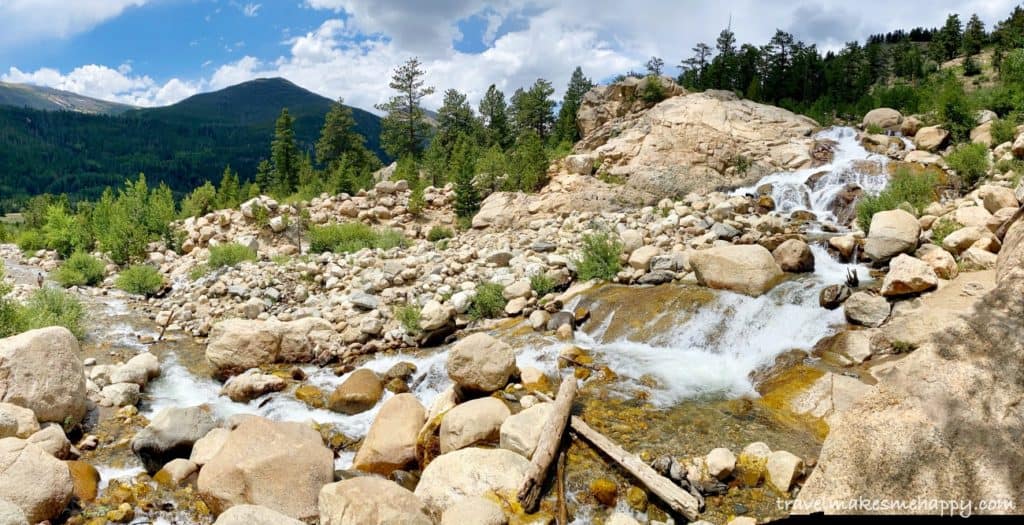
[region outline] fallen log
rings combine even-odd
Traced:
[[[541,432],[541,436],[531,460],[530,467],[518,493],[517,497],[524,510],[528,513],[534,512],[539,504],[541,490],[548,470],[553,460],[557,457],[570,415],[577,388],[577,382],[573,374],[564,378],[558,390],[552,410],[545,423]]]
[[[556,469],[557,514],[556,519],[557,525],[568,525],[568,514],[566,502],[565,487],[565,473],[566,453],[563,449],[559,454]]]
[[[685,517],[691,521],[697,520],[699,513],[699,503],[691,494],[685,491],[670,480],[660,475],[638,457],[628,452],[606,437],[589,426],[580,418],[572,415],[570,424],[572,431],[581,437],[614,461],[641,482],[647,489],[665,502],[675,512]]]

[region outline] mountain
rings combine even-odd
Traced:
[[[71,111],[45,111],[22,106],[0,105],[0,211],[14,207],[28,196],[43,193],[67,193],[73,198],[95,199],[106,186],[118,186],[127,178],[144,172],[151,183],[166,182],[179,196],[208,180],[218,182],[225,166],[230,165],[244,179],[252,179],[259,161],[268,157],[275,121],[284,106],[295,118],[296,137],[302,151],[314,156],[314,146],[332,100],[302,88],[282,78],[254,80],[213,92],[196,95],[169,106],[156,108],[130,109],[119,114],[89,114]],[[367,139],[367,147],[385,161],[389,160],[379,147],[380,118],[364,110],[352,108],[358,131]]]
[[[12,106],[51,111],[71,111],[89,114],[120,114],[136,108],[134,106],[101,100],[66,91],[36,85],[0,82],[0,106]]]

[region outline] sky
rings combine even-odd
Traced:
[[[696,42],[713,43],[719,31],[730,23],[740,42],[765,43],[778,27],[822,49],[838,49],[844,42],[899,28],[940,26],[951,11],[965,20],[975,12],[990,26],[1007,15],[1017,0],[940,0],[900,2],[889,0],[629,0],[213,0],[0,0],[0,80],[49,86],[103,99],[143,106],[168,105],[197,93],[215,90],[255,78],[281,76],[305,88],[367,110],[390,97],[388,82],[393,68],[414,55],[422,61],[428,84],[437,88],[424,105],[436,110],[446,88],[459,89],[476,104],[492,82],[509,94],[517,88],[532,84],[538,77],[551,80],[560,96],[574,67],[581,66],[588,77],[600,82],[630,70],[642,70],[647,58],[657,55],[673,66],[689,56]]]

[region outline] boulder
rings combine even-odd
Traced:
[[[814,272],[815,261],[812,251],[805,241],[797,239],[787,239],[772,252],[772,254],[776,262],[784,272]]]
[[[627,514],[619,512],[615,512],[609,516],[609,518],[605,521],[605,525],[641,525],[638,521],[631,516]]]
[[[0,499],[0,524],[7,525],[30,525],[21,508],[13,503],[6,500]]]
[[[81,461],[65,461],[67,466],[72,480],[74,497],[83,502],[89,502],[94,501],[98,494],[98,489],[100,481],[100,475],[97,469],[88,463]],[[0,523],[4,523],[1,517]]]
[[[997,262],[997,256],[989,251],[975,247],[971,247],[961,254],[961,262],[967,267],[971,269],[990,269],[995,267]]]
[[[9,403],[0,403],[0,438],[15,437],[24,439],[38,431],[40,427],[32,410],[16,405]]]
[[[723,480],[729,477],[735,469],[737,458],[729,449],[720,447],[714,449],[707,454],[704,460],[704,464],[709,474],[719,480]]]
[[[501,425],[499,436],[499,444],[500,448],[515,452],[530,460],[540,438],[542,430],[550,414],[553,405],[549,403],[539,403],[507,418]]]
[[[939,278],[948,280],[953,279],[960,273],[955,259],[949,252],[938,246],[931,244],[924,244],[915,252],[915,256],[928,264]]]
[[[61,426],[53,423],[49,423],[41,429],[27,438],[28,442],[40,447],[49,454],[59,459],[69,459],[71,448],[71,444]]]
[[[690,261],[698,281],[711,288],[729,290],[753,296],[759,296],[773,288],[783,277],[783,272],[772,255],[766,248],[758,245],[731,245],[696,251],[690,255]]]
[[[747,445],[740,453],[737,460],[736,471],[736,476],[742,484],[748,487],[756,487],[766,475],[765,469],[768,457],[771,453],[771,449],[764,442],[754,442]]]
[[[970,139],[972,143],[977,143],[985,145],[987,147],[991,147],[993,144],[993,139],[991,133],[992,121],[988,121],[973,128],[970,132]]]
[[[429,300],[422,308],[420,314],[420,328],[425,331],[432,331],[439,330],[453,323],[456,314],[455,307],[444,305],[435,300]]]
[[[884,279],[881,290],[881,296],[890,297],[921,293],[936,288],[938,284],[938,278],[929,264],[919,259],[904,254],[900,254],[890,262],[889,270]]]
[[[872,327],[877,327],[884,323],[891,311],[891,307],[887,300],[883,297],[865,292],[855,292],[843,303],[846,319],[852,323]]]
[[[376,373],[366,368],[361,368],[354,371],[346,378],[344,382],[335,389],[330,396],[328,406],[333,411],[350,415],[361,413],[373,408],[381,398],[383,394],[383,383]]]
[[[507,384],[510,377],[515,370],[515,354],[510,346],[482,332],[477,332],[459,341],[450,349],[447,364],[448,375],[459,388],[473,392],[490,393],[501,389]]]
[[[318,502],[320,525],[433,525],[423,502],[411,492],[392,481],[368,476],[354,478],[325,485],[320,491]]]
[[[334,480],[333,452],[324,446],[320,434],[305,424],[286,422],[275,422],[258,416],[246,416],[238,419],[238,425],[232,429],[220,450],[200,471],[197,483],[198,494],[207,502],[213,512],[220,513],[235,505],[246,504],[261,505],[296,519],[309,520],[317,517],[317,500],[320,488]]]
[[[436,457],[424,470],[414,493],[427,505],[432,512],[441,513],[459,501],[472,497],[483,496],[490,492],[501,493],[514,498],[530,466],[530,462],[521,455],[507,450],[498,449],[466,448]]]
[[[869,233],[864,245],[864,254],[871,260],[879,264],[884,263],[893,257],[901,253],[912,253],[917,247],[921,230],[919,221],[912,214],[900,209],[875,213],[870,224]]]
[[[526,279],[520,279],[507,286],[503,290],[503,297],[507,300],[512,300],[518,298],[528,298],[532,296],[532,291],[530,281]]]
[[[463,499],[449,507],[443,514],[440,525],[506,525],[508,521],[501,507],[493,501],[483,497],[471,497]]]
[[[981,239],[992,236],[992,233],[986,228],[982,226],[969,226],[957,230],[947,235],[942,242],[942,247],[946,250],[954,255],[959,255]]]
[[[1001,209],[1006,208],[1017,208],[1019,205],[1013,189],[1006,187],[987,184],[980,187],[978,195],[982,198],[984,207],[988,212],[994,214]]]
[[[656,246],[643,246],[633,251],[629,256],[628,263],[632,268],[645,271],[649,269],[651,260],[661,252]]]
[[[194,474],[199,471],[199,465],[187,459],[181,458],[177,458],[164,465],[162,469],[153,476],[154,480],[168,487],[173,488],[179,487]]]
[[[1017,135],[1012,144],[1012,152],[1015,157],[1020,158],[1024,157],[1024,133]]]
[[[440,427],[440,450],[442,454],[474,445],[487,443],[497,440],[502,423],[510,416],[510,410],[504,402],[494,397],[486,397],[465,402],[458,405],[444,414]]]
[[[39,423],[52,422],[64,425],[74,425],[80,422],[86,413],[86,381],[78,343],[73,334],[64,327],[49,327],[29,331],[0,340],[0,401],[20,406],[32,410]]]
[[[214,372],[215,377],[223,379],[261,365],[312,361],[334,332],[333,327],[325,320],[313,316],[288,322],[230,319],[216,323],[210,333],[206,350],[206,357]]]
[[[99,403],[101,406],[114,407],[120,407],[133,405],[137,404],[141,397],[141,389],[139,385],[135,383],[117,383],[104,387],[100,392],[100,398]]]
[[[188,458],[195,443],[218,425],[218,420],[207,405],[190,407],[170,407],[159,412],[148,425],[136,434],[131,443],[133,452],[139,457],[147,471],[152,475],[158,471],[167,462],[176,458]]]
[[[0,500],[5,500],[19,507],[25,518],[31,523],[36,523],[57,517],[67,506],[71,499],[74,487],[67,464],[55,458],[40,447],[21,439],[13,438],[0,439]]]
[[[237,376],[230,377],[221,390],[221,395],[225,395],[233,401],[243,403],[270,393],[284,390],[287,385],[285,380],[275,375],[260,373],[257,369]]]
[[[201,438],[195,442],[189,457],[189,460],[201,467],[213,459],[223,446],[230,434],[230,430],[225,428],[214,428]]]
[[[903,120],[900,126],[900,133],[905,137],[915,137],[916,135],[923,126],[922,120],[915,116],[906,116]]]
[[[418,433],[427,419],[424,407],[413,394],[403,393],[389,399],[383,403],[353,461],[354,468],[362,471],[388,475],[395,470],[402,469],[416,461],[416,449]]]
[[[796,479],[803,474],[804,465],[802,459],[792,453],[785,451],[774,451],[768,457],[766,466],[767,478],[768,483],[777,490],[784,493],[788,493]]]
[[[642,247],[644,241],[643,234],[639,231],[635,229],[627,229],[622,231],[619,235],[622,245],[622,250],[624,254],[630,254],[634,251]]]
[[[882,107],[871,110],[863,117],[862,125],[865,129],[870,126],[877,126],[884,129],[891,130],[898,130],[903,121],[903,117],[901,113],[895,109]]]
[[[920,129],[914,137],[915,144],[918,149],[933,152],[942,148],[946,143],[949,137],[949,132],[938,126],[928,126]]]
[[[218,516],[213,525],[305,525],[304,522],[295,519],[263,506],[243,504],[231,507]]]
[[[981,206],[965,206],[956,209],[951,214],[950,218],[955,222],[967,227],[975,226],[980,227],[985,227],[988,222],[993,216],[988,210]]]

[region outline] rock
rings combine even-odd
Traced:
[[[10,403],[32,410],[39,423],[49,422],[71,425],[79,424],[86,412],[86,382],[78,342],[69,330],[62,327],[50,327],[28,331],[18,335],[0,339],[0,377],[3,381],[0,385],[0,402]]]
[[[284,390],[287,385],[285,380],[275,375],[259,373],[258,371],[251,372],[231,377],[225,384],[221,391],[221,395],[227,395],[232,401],[244,403],[270,393]]]
[[[440,428],[440,449],[442,454],[475,445],[487,443],[497,440],[502,423],[510,416],[510,410],[504,402],[494,397],[487,397],[468,401],[458,405],[444,414]]]
[[[988,212],[994,214],[1001,209],[1006,208],[1017,208],[1019,205],[1013,189],[1006,187],[987,184],[980,187],[979,194],[983,201],[984,207]]]
[[[705,458],[705,465],[709,474],[719,480],[723,480],[729,477],[735,468],[736,462],[736,457],[729,449],[720,447],[709,452]]]
[[[318,506],[319,510],[320,525],[389,525],[393,524],[412,525],[432,525],[433,521],[429,517],[424,503],[411,492],[391,481],[368,476],[354,478],[326,485],[320,490]]]
[[[199,470],[199,465],[187,459],[181,458],[177,458],[164,465],[163,468],[154,475],[153,479],[158,482],[168,487],[175,488],[182,485],[187,479]]]
[[[914,116],[906,116],[903,120],[900,126],[900,133],[905,137],[915,137],[915,136],[923,126],[923,124],[920,119]]]
[[[959,255],[976,243],[980,239],[991,236],[991,232],[981,226],[971,226],[959,229],[947,235],[942,242],[942,247],[954,255]]]
[[[997,262],[997,256],[989,251],[982,249],[973,247],[968,249],[961,254],[961,260],[968,268],[975,269],[990,269],[995,267]]]
[[[513,253],[506,251],[498,251],[492,253],[486,257],[485,261],[489,264],[493,264],[498,267],[507,267],[513,257]]]
[[[213,525],[304,525],[304,522],[295,519],[265,507],[257,505],[242,504],[231,507],[218,516]]]
[[[213,459],[223,446],[230,434],[230,430],[223,428],[214,428],[208,432],[205,436],[196,441],[189,456],[189,460],[201,467]]]
[[[512,300],[518,298],[528,298],[532,296],[532,291],[530,281],[526,279],[521,279],[505,287],[503,291],[503,297],[507,300]]]
[[[19,507],[25,518],[31,523],[36,523],[57,517],[67,506],[71,499],[74,487],[67,465],[49,454],[40,447],[19,438],[0,438],[0,500],[5,500]]]
[[[552,315],[543,310],[536,310],[530,314],[528,321],[531,327],[536,331],[544,331]]]
[[[924,244],[915,252],[915,256],[925,262],[935,273],[939,278],[948,280],[953,279],[960,273],[956,262],[953,256],[946,250],[938,246],[931,244]]]
[[[689,257],[698,282],[712,288],[729,290],[753,296],[759,296],[773,288],[783,278],[783,272],[769,251],[760,245],[732,245],[696,251]]]
[[[992,147],[993,139],[991,135],[992,121],[988,121],[977,126],[970,131],[970,139],[972,143],[977,143],[985,145],[987,147]]]
[[[770,447],[762,442],[753,442],[746,446],[740,453],[737,460],[736,469],[736,476],[744,486],[751,487],[756,487],[766,475],[766,466],[768,458],[771,453]]]
[[[0,524],[7,525],[30,525],[21,508],[13,503],[6,500],[0,499]]]
[[[459,341],[449,351],[447,366],[448,375],[460,388],[475,392],[490,393],[501,389],[506,385],[515,368],[515,355],[511,347],[484,333],[477,332]]]
[[[789,239],[784,242],[775,249],[772,253],[775,260],[781,269],[786,272],[814,272],[814,257],[810,248],[804,241],[796,239]]]
[[[150,352],[144,352],[134,356],[125,363],[113,371],[110,376],[110,383],[121,383],[125,382],[138,384],[140,387],[144,386],[151,380],[160,375],[160,368],[158,358]]]
[[[117,383],[105,387],[101,390],[99,403],[101,406],[116,407],[130,406],[138,403],[141,397],[141,390],[139,385],[135,383]]]
[[[461,500],[444,511],[440,525],[506,525],[508,521],[501,507],[494,502],[483,497],[469,497]]]
[[[519,454],[528,459],[532,458],[533,453],[539,441],[542,430],[550,414],[553,405],[549,403],[539,403],[509,417],[501,424],[500,433],[499,447]]]
[[[310,520],[317,517],[317,499],[321,487],[333,480],[334,471],[333,452],[324,446],[320,434],[305,424],[286,422],[275,422],[258,416],[247,416],[240,419],[237,426],[231,430],[222,448],[200,471],[197,483],[197,491],[214,513],[220,513],[234,505],[245,504],[261,505],[299,520]]]
[[[637,283],[643,285],[658,285],[671,282],[676,279],[676,274],[667,270],[655,270],[646,273],[637,280]]]
[[[0,438],[12,437],[23,438],[27,438],[39,430],[39,425],[32,410],[13,404],[0,402]]]
[[[740,516],[731,519],[726,525],[757,525],[757,519],[747,516]]]
[[[633,251],[628,260],[628,264],[633,268],[640,270],[648,270],[650,265],[652,258],[658,255],[660,251],[656,246],[643,246]]]
[[[532,367],[525,366],[520,368],[520,379],[523,387],[530,391],[551,391],[551,385],[546,375],[542,370]]]
[[[383,403],[353,461],[353,467],[362,471],[386,475],[397,469],[401,469],[416,461],[416,447],[418,434],[426,419],[425,409],[413,394],[397,394]]]
[[[286,229],[287,225],[284,220],[284,217],[280,216],[276,216],[270,218],[268,223],[271,229],[275,233],[281,233]]]
[[[890,305],[885,298],[877,295],[873,295],[866,292],[855,292],[843,303],[846,319],[852,323],[872,327],[878,327],[888,318],[891,309]]]
[[[1015,157],[1019,158],[1024,157],[1024,133],[1017,135],[1012,144],[1012,152]]]
[[[950,218],[955,222],[967,227],[975,226],[984,228],[993,215],[986,209],[980,206],[964,206],[953,211]]]
[[[100,480],[100,475],[96,468],[89,464],[83,461],[65,461],[67,466],[72,480],[73,490],[73,494],[80,502],[89,502],[94,501],[98,493],[98,487]],[[0,517],[0,524],[4,523],[2,517]]]
[[[527,300],[522,297],[516,297],[506,303],[504,310],[506,314],[511,317],[519,316],[527,306]]]
[[[819,305],[825,309],[833,310],[837,308],[850,297],[851,291],[849,287],[844,285],[829,285],[822,289],[819,295]]]
[[[464,498],[483,496],[490,492],[516,494],[530,466],[530,462],[520,455],[507,450],[497,449],[466,448],[439,456],[426,466],[414,493],[434,512],[441,513]]]
[[[903,117],[901,113],[895,109],[882,107],[874,109],[865,114],[861,125],[865,128],[872,126],[877,126],[884,129],[890,130],[894,130],[898,129],[903,121]]]
[[[568,155],[563,160],[563,164],[569,173],[581,175],[590,175],[593,173],[595,160],[595,156],[591,154],[577,154],[575,155]]]
[[[349,295],[349,302],[358,309],[366,311],[370,311],[378,309],[380,304],[380,300],[378,297],[362,292],[355,292]]]
[[[622,245],[623,254],[630,254],[634,251],[642,247],[644,241],[642,233],[634,229],[628,229],[623,231],[619,234]]]
[[[433,331],[438,330],[453,324],[456,312],[455,308],[443,305],[439,302],[435,300],[430,300],[422,307],[420,315],[420,328],[425,331]]]
[[[176,458],[186,458],[190,456],[192,448],[196,441],[218,426],[218,421],[207,405],[191,407],[169,407],[158,413],[147,426],[137,433],[131,444],[133,452],[139,457],[146,469],[151,475],[155,473],[167,462]]]
[[[59,425],[51,423],[47,425],[40,430],[30,436],[26,441],[38,446],[57,459],[68,459],[70,455],[71,444],[63,430]]]
[[[350,415],[361,413],[374,407],[383,395],[383,383],[376,373],[366,368],[361,368],[354,371],[346,378],[344,382],[335,389],[330,396],[328,406],[332,411]]]
[[[588,487],[590,495],[596,500],[603,505],[614,508],[616,505],[618,492],[618,488],[614,481],[606,478],[599,478],[590,482]]]
[[[610,515],[608,519],[605,521],[605,525],[641,525],[638,521],[629,515],[623,513],[617,512]]]
[[[920,129],[914,137],[915,144],[918,149],[933,152],[943,148],[949,137],[949,132],[938,126],[928,126]]]
[[[869,233],[864,245],[864,254],[875,263],[881,264],[901,253],[912,253],[917,247],[920,230],[920,224],[914,215],[900,209],[875,213],[870,224]]]
[[[206,350],[206,357],[214,371],[214,376],[222,379],[262,365],[284,362],[307,362],[315,359],[318,348],[335,332],[331,324],[320,318],[308,317],[288,322],[229,319],[216,323],[210,333]]]
[[[881,288],[881,294],[885,297],[890,297],[921,293],[936,288],[938,284],[938,279],[935,273],[928,264],[921,260],[904,254],[900,254],[890,262],[889,271],[886,275]]]

